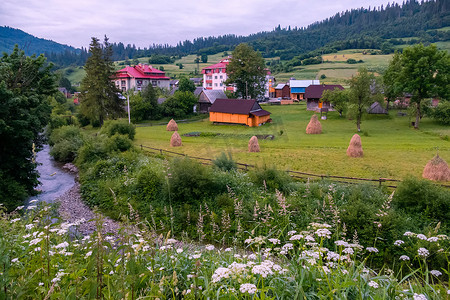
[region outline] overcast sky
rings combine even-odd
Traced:
[[[32,35],[77,47],[88,47],[92,36],[102,38],[105,34],[110,38],[110,42],[121,42],[125,44],[134,44],[138,47],[147,47],[153,43],[162,43],[175,44],[179,41],[199,37],[215,36],[227,34],[247,35],[261,31],[269,31],[279,24],[283,27],[290,25],[301,27],[326,18],[342,11],[353,8],[386,5],[389,1],[377,0],[275,0],[270,1],[264,0],[140,0],[127,1],[110,0],[1,0],[0,9],[0,24],[20,29]]]

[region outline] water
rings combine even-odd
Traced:
[[[75,184],[75,177],[74,175],[62,170],[50,155],[50,148],[48,145],[44,145],[43,149],[36,154],[36,160],[38,163],[37,170],[41,176],[39,178],[40,184],[35,188],[43,191],[36,196],[31,197],[30,200],[35,199],[49,203],[53,203],[56,199],[67,191]]]

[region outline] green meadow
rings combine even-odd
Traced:
[[[253,128],[240,125],[220,125],[209,122],[208,118],[190,123],[179,123],[179,133],[182,138],[183,146],[175,148],[170,147],[170,138],[173,132],[168,132],[165,125],[148,126],[142,125],[137,128],[136,145],[142,145],[169,150],[204,158],[216,158],[223,152],[231,153],[235,161],[250,164],[274,166],[283,170],[294,170],[318,174],[376,178],[387,178],[402,179],[408,175],[421,176],[424,166],[438,151],[441,157],[450,163],[450,128],[442,126],[427,118],[422,119],[419,131],[410,126],[411,121],[407,116],[399,117],[396,110],[391,111],[389,116],[366,116],[362,123],[361,137],[364,154],[364,158],[350,158],[345,155],[350,139],[356,132],[355,122],[344,117],[342,118],[335,112],[329,112],[327,120],[321,120],[323,133],[319,135],[306,135],[305,129],[313,112],[306,111],[305,103],[285,106],[262,105],[264,109],[271,111],[273,122],[259,127]],[[259,139],[261,153],[247,153],[248,139],[254,135],[273,135],[275,139]],[[194,132],[202,132],[200,136],[182,136]]]

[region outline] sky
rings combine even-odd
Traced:
[[[279,25],[283,27],[302,27],[334,15],[339,12],[354,8],[386,6],[389,0],[225,0],[135,0],[131,1],[107,0],[20,0],[1,0],[0,11],[0,25],[20,29],[34,36],[77,47],[88,47],[92,37],[102,38],[106,34],[111,42],[121,42],[125,44],[132,44],[142,48],[154,43],[175,45],[178,41],[191,40],[198,37],[218,36],[226,34],[247,35],[261,31],[269,31]]]

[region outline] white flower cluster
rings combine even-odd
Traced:
[[[425,248],[419,248],[418,251],[418,255],[424,257],[430,256],[429,255],[429,251]]]
[[[427,298],[424,294],[420,294],[414,293],[413,298],[415,300],[427,300]]]
[[[396,240],[394,243],[395,246],[400,246],[405,243],[403,240]]]
[[[369,286],[375,289],[376,289],[380,286],[379,285],[378,283],[374,281],[370,281],[368,284]]]
[[[257,287],[253,284],[247,283],[240,285],[240,289],[239,289],[241,293],[255,294],[257,290]]]

